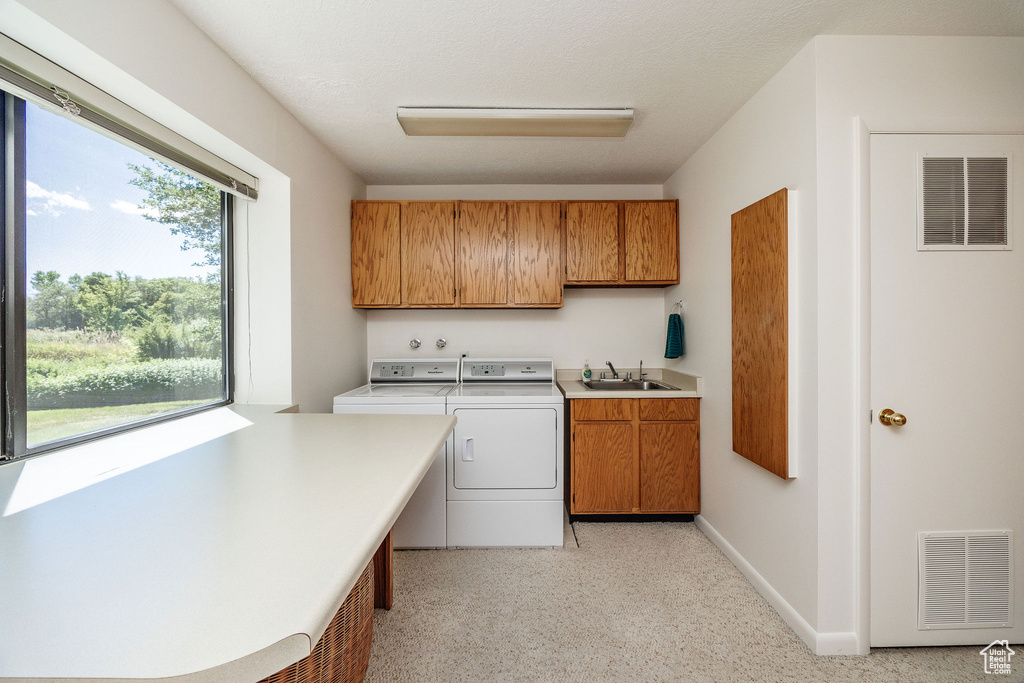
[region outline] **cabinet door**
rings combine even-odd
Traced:
[[[651,282],[679,282],[679,229],[675,202],[638,202],[625,202],[624,208],[625,274],[626,281]]]
[[[509,205],[509,229],[512,254],[511,265],[511,303],[524,306],[529,305],[561,306],[563,302],[563,276],[561,204],[557,202],[514,202]]]
[[[620,253],[618,215],[618,204],[614,202],[572,202],[567,205],[566,232],[566,281],[575,283],[590,282],[614,282],[620,279]]]
[[[698,513],[699,509],[700,479],[699,474],[699,431],[697,422],[640,423],[640,471],[641,511],[647,512]]]
[[[454,267],[454,202],[407,202],[402,205],[401,228],[402,270],[402,303],[412,306],[453,306],[455,302]]]
[[[460,202],[457,221],[458,231],[458,261],[460,302],[463,306],[504,304],[508,302],[508,238],[505,202]]]
[[[636,511],[639,506],[637,460],[637,446],[633,423],[628,422],[576,423],[573,428],[572,461],[572,513],[616,513]]]
[[[400,204],[396,202],[352,202],[351,243],[352,306],[356,307],[385,306],[397,306],[401,304]]]

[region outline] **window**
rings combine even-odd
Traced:
[[[10,460],[231,402],[231,247],[233,203],[238,199],[256,202],[258,179],[0,33],[0,250],[2,295],[0,380],[5,398],[0,409],[1,460]]]
[[[3,372],[9,399],[4,415],[7,437],[4,450],[6,459],[43,452],[66,444],[226,403],[230,400],[230,237],[232,197],[204,180],[151,157],[107,135],[5,92],[3,179],[5,188],[5,280],[14,295],[6,301]]]

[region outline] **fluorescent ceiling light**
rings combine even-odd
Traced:
[[[406,134],[412,136],[538,136],[561,137],[624,137],[634,119],[633,109],[541,109],[488,108],[398,107],[397,117]]]

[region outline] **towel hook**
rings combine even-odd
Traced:
[[[674,312],[681,309],[684,303],[683,300],[679,300],[674,303],[674,304],[672,308],[672,312]]]

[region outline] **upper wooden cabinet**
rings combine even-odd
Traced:
[[[624,202],[624,214],[623,227],[625,251],[624,278],[627,282],[679,282],[679,228],[676,201],[664,202]]]
[[[401,305],[400,214],[400,204],[396,202],[353,202],[351,227],[352,295],[353,307],[388,307]]]
[[[561,307],[563,303],[563,247],[562,206],[561,202],[530,202],[520,201],[508,203],[508,219],[510,243],[510,304],[519,307]]]
[[[455,306],[455,202],[406,202],[402,204],[401,222],[402,302],[410,306]]]
[[[504,202],[460,202],[457,215],[458,261],[458,291],[462,305],[471,306],[506,304],[509,298],[508,258],[509,254],[506,206]]]
[[[571,283],[614,283],[620,280],[620,237],[618,204],[614,202],[568,202],[566,213],[566,282]]]
[[[566,285],[660,285],[677,284],[679,280],[678,200],[650,200],[615,202],[568,202],[567,207],[566,232]]]
[[[677,284],[679,267],[677,201],[586,202],[532,201],[352,201],[352,306],[359,308],[550,308],[563,306],[563,286],[637,286]]]

